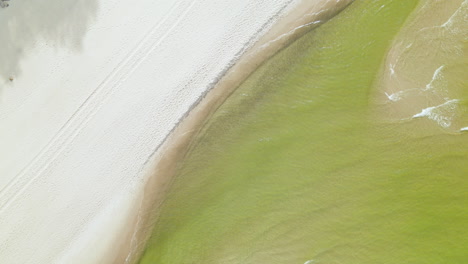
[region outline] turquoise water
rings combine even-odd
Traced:
[[[444,130],[427,117],[397,121],[375,112],[379,107],[374,98],[386,56],[396,36],[418,7],[419,1],[376,0],[355,2],[333,19],[307,34],[266,62],[245,81],[212,116],[194,139],[186,156],[179,164],[175,179],[165,199],[152,236],[140,263],[334,263],[463,264],[468,262],[467,204],[468,134]],[[466,71],[466,63],[457,65]]]

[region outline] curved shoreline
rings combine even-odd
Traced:
[[[330,0],[312,2],[306,0],[302,0],[287,9],[269,29],[251,46],[225,73],[216,84],[202,95],[175,127],[163,142],[147,165],[147,181],[144,185],[143,195],[139,212],[138,221],[143,221],[132,224],[135,231],[133,240],[141,243],[131,245],[132,252],[144,251],[144,245],[141,241],[147,241],[151,232],[147,232],[148,228],[157,222],[157,208],[163,203],[165,191],[170,187],[173,176],[177,168],[177,163],[181,161],[189,150],[192,140],[212,114],[236,89],[246,79],[261,65],[275,54],[311,30],[324,23],[346,8],[353,0],[330,1]],[[126,263],[132,263],[137,260],[129,257]]]

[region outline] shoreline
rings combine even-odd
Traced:
[[[157,222],[157,210],[163,202],[165,193],[170,186],[177,168],[177,163],[181,161],[190,149],[191,143],[205,123],[216,110],[236,89],[244,81],[262,64],[282,49],[286,47],[305,34],[331,19],[354,1],[346,0],[334,1],[328,0],[313,2],[301,0],[289,7],[280,16],[259,38],[222,76],[214,86],[206,90],[180,120],[149,160],[145,170],[147,177],[144,184],[138,216],[138,221],[145,220],[131,225],[134,232],[133,239],[137,241],[146,241],[137,245],[132,244],[127,252],[131,252],[125,263],[132,264],[140,258],[133,259],[132,253],[139,256],[144,251],[145,243],[152,234],[146,230]]]

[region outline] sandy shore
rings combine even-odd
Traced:
[[[333,15],[336,5],[343,7],[350,1],[236,1],[224,3],[206,0],[152,1],[125,2],[113,0],[54,1],[48,0],[38,3],[27,0],[11,2],[9,7],[0,10],[1,55],[0,70],[0,251],[0,263],[130,263],[136,259],[154,216],[147,213],[162,196],[174,169],[174,162],[183,156],[192,136],[213,110],[262,62],[305,30],[304,24],[319,25],[318,21]],[[180,120],[187,116],[186,120],[168,137]],[[223,82],[206,95],[224,75]],[[242,55],[242,61],[231,69]]]

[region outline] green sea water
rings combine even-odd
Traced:
[[[394,38],[419,4],[414,0],[357,0],[337,16],[318,28],[308,33],[266,62],[245,81],[210,118],[192,143],[187,155],[178,165],[178,171],[164,201],[154,230],[140,263],[196,264],[201,263],[264,263],[417,264],[468,264],[468,211],[468,133],[448,133],[425,117],[398,122],[376,116],[372,97],[385,55]]]

